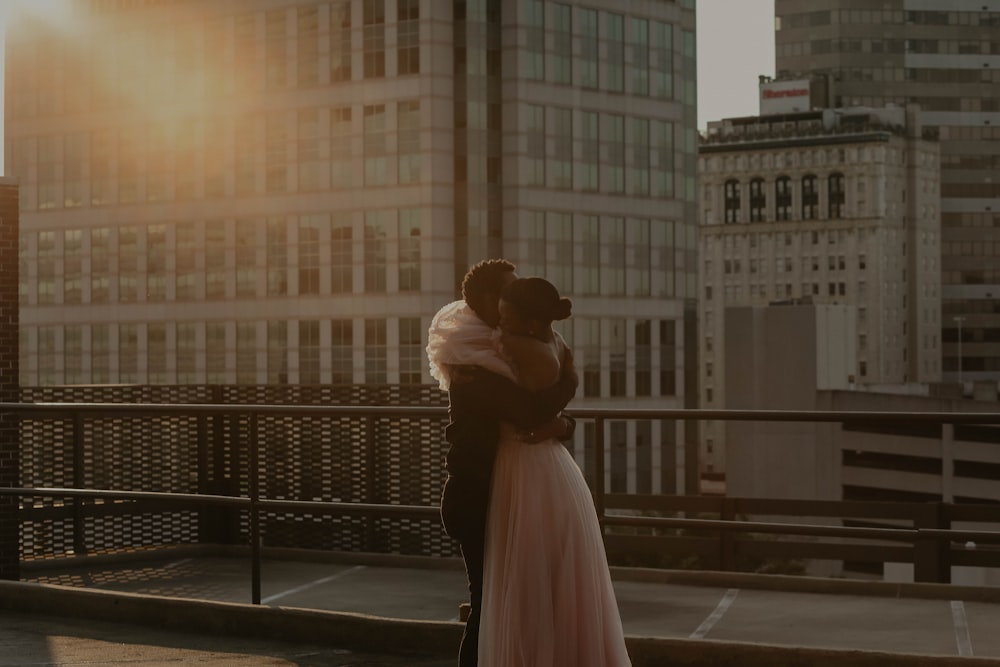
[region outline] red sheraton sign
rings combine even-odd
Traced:
[[[766,99],[790,97],[809,96],[809,88],[796,88],[794,89],[764,89],[762,92],[762,96]]]

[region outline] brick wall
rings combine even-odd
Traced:
[[[19,225],[18,186],[0,179],[0,402],[17,402],[19,398],[19,293],[18,289],[19,275],[18,247]],[[0,579],[18,580],[19,576],[19,525],[17,513],[17,499],[11,496],[0,496]],[[0,411],[0,486],[19,486],[20,454],[18,424],[14,415]]]

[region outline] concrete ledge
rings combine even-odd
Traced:
[[[81,617],[118,623],[149,626],[176,631],[250,637],[313,644],[320,643],[358,651],[376,651],[433,658],[451,658],[456,656],[462,630],[461,623],[393,619],[350,613],[193,600],[112,592],[34,583],[0,581],[0,610],[68,617]],[[634,667],[950,667],[1000,664],[996,659],[885,653],[872,651],[839,650],[750,643],[629,636],[627,642]]]
[[[725,588],[737,588],[762,590],[902,598],[956,600],[1000,603],[1000,587],[961,586],[950,584],[920,583],[900,583],[785,575],[775,575],[713,571],[697,571],[612,567],[612,579],[620,581],[647,582]]]

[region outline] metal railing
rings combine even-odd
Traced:
[[[706,561],[731,570],[739,554],[800,558],[909,560],[914,563],[917,580],[946,580],[950,566],[961,563],[1000,568],[1000,551],[988,549],[966,554],[954,547],[969,541],[985,544],[1000,543],[1000,530],[951,530],[952,520],[1000,524],[1000,505],[956,505],[941,503],[869,503],[846,501],[799,501],[686,496],[643,496],[607,493],[603,481],[592,488],[599,519],[605,527],[610,553],[633,550],[688,549],[713,556]],[[0,403],[0,411],[17,415],[22,423],[41,420],[67,420],[71,425],[75,467],[84,465],[78,449],[84,441],[86,420],[180,417],[240,418],[246,426],[242,475],[246,478],[246,495],[226,495],[65,487],[0,487],[0,496],[63,498],[74,517],[74,542],[84,554],[84,501],[126,504],[148,511],[151,506],[201,509],[219,507],[244,512],[248,518],[253,604],[261,603],[262,515],[275,512],[351,517],[437,520],[438,506],[388,503],[310,501],[262,497],[259,420],[274,417],[331,417],[369,421],[365,433],[374,434],[373,421],[388,419],[439,419],[443,428],[446,410],[437,407],[55,403]],[[583,409],[571,410],[575,418],[595,422],[594,479],[605,480],[606,423],[614,420],[703,420],[796,422],[967,424],[1000,425],[1000,413],[937,413],[732,410]],[[740,519],[742,515],[803,517],[810,516],[913,522],[913,527],[876,527],[778,522]],[[738,536],[746,534],[836,538],[834,543],[741,541]],[[635,515],[639,513],[717,514],[719,519]],[[856,539],[877,541],[874,546],[849,543]],[[714,538],[697,535],[705,531],[718,534]],[[77,469],[74,480],[83,479]]]

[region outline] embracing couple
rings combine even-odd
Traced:
[[[471,607],[459,654],[459,667],[618,667],[630,665],[598,521],[589,487],[571,454],[559,441],[572,438],[576,422],[561,412],[575,394],[578,382],[570,349],[551,325],[570,316],[572,303],[541,277],[519,278],[512,263],[495,258],[473,265],[462,282],[462,299],[443,307],[433,318],[426,346],[432,375],[449,394],[447,477],[441,500],[442,521],[448,534],[460,543],[468,575]]]

